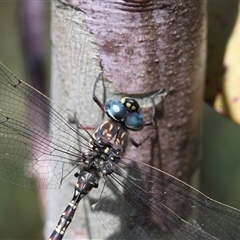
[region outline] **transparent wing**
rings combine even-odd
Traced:
[[[100,199],[93,207],[98,217],[110,234],[110,239],[240,239],[240,214],[238,210],[214,201],[188,185],[166,173],[142,163],[122,158],[120,162],[115,167],[115,173],[105,177],[106,187]],[[36,185],[40,187],[48,187],[55,188],[59,187],[63,177],[76,166],[82,163],[81,159],[82,153],[79,149],[79,146],[89,151],[88,145],[89,133],[80,125],[72,124],[73,118],[42,94],[17,78],[6,68],[0,62],[0,176],[4,181],[27,186]],[[31,183],[31,177],[37,177],[37,183]],[[118,233],[116,231],[120,225],[121,229]],[[48,131],[48,122],[50,127]]]
[[[145,164],[132,160],[122,159],[121,163],[116,166],[116,173],[106,177],[106,189],[101,196],[101,200],[96,203],[93,208],[102,223],[110,234],[110,239],[203,239],[240,239],[240,211],[220,203],[209,198],[194,188],[172,176],[162,171]],[[120,225],[120,232],[116,231]]]
[[[84,128],[76,129],[76,125],[70,123],[71,117],[48,98],[30,86],[19,79],[8,70],[4,65],[0,63],[0,178],[5,181],[20,185],[29,186],[36,185],[40,187],[59,188],[62,178],[76,165],[81,164],[81,153],[78,146],[88,149],[88,144],[87,142],[90,137],[88,133]],[[37,178],[37,183],[32,182],[31,178]],[[48,131],[48,123],[52,127]],[[68,145],[69,141],[72,145]]]

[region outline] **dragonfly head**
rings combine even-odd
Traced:
[[[135,99],[126,97],[122,97],[121,101],[115,99],[108,101],[105,105],[105,111],[109,117],[113,120],[117,122],[119,122],[128,129],[132,130],[133,131],[141,131],[145,124],[143,114],[139,111],[140,107],[138,103]]]

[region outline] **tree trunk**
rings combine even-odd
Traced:
[[[106,99],[110,100],[114,94],[118,98],[122,96],[133,96],[139,101],[146,120],[150,119],[152,107],[149,103],[151,94],[161,89],[172,90],[161,102],[156,100],[156,108],[157,112],[154,126],[144,128],[141,132],[132,134],[133,141],[140,142],[149,136],[139,148],[130,144],[126,156],[133,159],[147,163],[163,170],[189,183],[198,161],[199,139],[205,65],[206,27],[206,1],[183,0],[179,1],[111,1],[56,1],[52,1],[52,93],[51,98],[59,105],[73,115],[75,112],[81,124],[88,126],[98,126],[102,120],[101,111],[92,99],[92,90],[95,79],[100,71],[99,64],[101,58],[104,68],[104,77],[106,81]],[[66,233],[65,239],[79,239],[93,238],[102,239],[107,236],[104,229],[91,211],[87,198],[80,205],[72,223]],[[45,236],[48,237],[53,230],[59,218],[72,196],[74,189],[74,178],[69,176],[63,183],[62,189],[58,191],[49,191]],[[98,90],[98,96],[103,96],[103,89]]]

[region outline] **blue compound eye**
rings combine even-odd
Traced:
[[[121,101],[113,99],[113,100],[108,101],[105,105],[105,110],[109,117],[117,121],[123,121],[127,114],[127,110],[123,104],[122,105]]]
[[[138,131],[142,129],[143,129],[144,125],[145,125],[144,120],[142,113],[138,112],[129,112],[124,121],[125,126],[129,129],[133,131]]]

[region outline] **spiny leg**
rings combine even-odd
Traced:
[[[101,59],[100,64],[101,72],[99,74],[94,84],[93,93],[92,98],[93,96],[93,99],[102,110],[104,113],[105,111],[104,106],[96,95],[96,89],[98,81],[102,78],[103,72],[103,68],[102,61]]]
[[[171,90],[168,91],[164,89],[161,89],[155,93],[152,96],[151,94],[152,108],[152,113],[151,120],[149,120],[149,121],[145,123],[145,126],[153,125],[154,123],[154,119],[156,111],[155,100],[156,97],[159,96],[161,98],[160,103],[164,100],[163,99]],[[138,143],[131,138],[130,137],[130,142],[136,147],[138,147],[142,145],[150,136],[152,133],[151,131],[144,139],[139,142]]]
[[[145,126],[149,125],[153,125],[154,123],[154,119],[156,111],[155,100],[156,97],[159,96],[160,96],[161,100],[159,101],[162,102],[163,98],[167,95],[168,95],[170,91],[172,91],[173,90],[169,90],[169,91],[164,89],[161,89],[159,90],[155,93],[152,95],[151,94],[152,108],[152,115],[151,120],[145,123]]]

